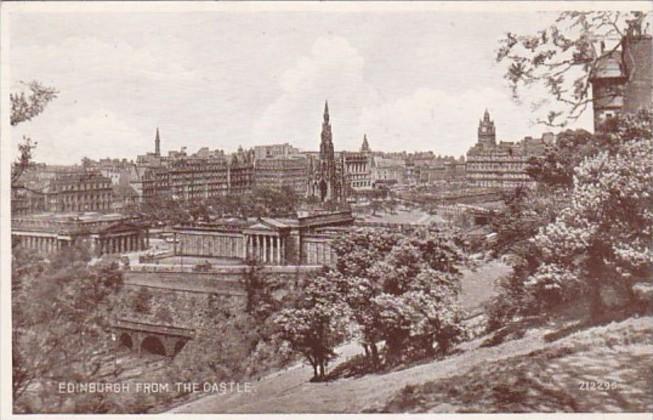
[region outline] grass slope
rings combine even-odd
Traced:
[[[311,369],[300,365],[264,378],[254,384],[255,394],[212,395],[174,409],[178,413],[346,413],[369,412],[491,412],[590,411],[652,411],[653,390],[651,364],[653,349],[650,338],[653,332],[653,317],[643,317],[588,329],[547,344],[543,337],[551,330],[533,330],[521,339],[509,341],[493,347],[480,347],[483,338],[463,344],[460,352],[444,359],[385,374],[374,374],[356,378],[346,378],[326,383],[310,383]],[[610,391],[580,390],[580,381],[616,382],[618,388]],[[340,349],[342,362],[360,351],[358,346],[351,344]]]
[[[612,412],[653,412],[653,346],[651,339],[653,331],[653,317],[644,317],[593,328],[572,335],[527,354],[513,357],[471,368],[462,374],[449,377],[443,381],[431,381],[420,385],[403,387],[382,409],[374,411],[391,412]],[[598,383],[610,384],[610,389],[596,389]]]

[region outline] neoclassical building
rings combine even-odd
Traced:
[[[144,250],[149,247],[149,232],[147,226],[130,217],[119,214],[79,213],[43,213],[30,215],[19,216],[12,218],[12,239],[15,245],[19,245],[43,254],[52,253],[70,245],[77,244],[87,247],[93,255],[114,254]]]
[[[311,214],[301,215],[295,218],[262,218],[245,220],[227,219],[214,223],[203,223],[175,227],[174,255],[246,260],[253,259],[265,265],[329,265],[335,263],[335,255],[330,245],[331,239],[353,225],[354,219],[349,211],[328,212],[324,211]]]

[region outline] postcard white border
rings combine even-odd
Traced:
[[[397,2],[291,2],[194,2],[148,1],[119,2],[115,1],[101,2],[64,1],[60,2],[0,2],[0,109],[1,113],[0,152],[0,344],[0,419],[18,419],[27,418],[122,419],[165,418],[222,419],[264,418],[291,419],[307,418],[306,414],[280,415],[232,415],[224,414],[190,415],[186,414],[120,415],[11,415],[11,293],[10,184],[11,144],[6,134],[9,128],[9,104],[8,93],[10,68],[6,65],[11,42],[9,36],[11,23],[9,16],[15,13],[65,13],[84,12],[169,13],[215,11],[250,13],[269,11],[343,12],[347,13],[421,11],[504,13],[526,11],[597,10],[632,10],[653,9],[653,3],[642,1],[613,1],[576,2],[556,1],[551,2],[521,1]],[[536,420],[560,420],[564,419],[589,420],[610,419],[651,420],[651,413],[609,414],[584,414],[557,413],[553,414],[434,414],[398,415],[347,414],[347,418],[364,418],[405,419],[409,416],[424,418],[483,420],[497,418]],[[333,418],[335,415],[309,414],[310,418]]]

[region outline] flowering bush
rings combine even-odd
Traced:
[[[536,271],[525,284],[534,293],[548,293],[559,299],[574,298],[567,293],[580,283],[592,296],[595,311],[601,310],[600,289],[608,283],[623,290],[631,297],[634,280],[650,275],[653,264],[653,140],[649,138],[625,143],[616,154],[611,155],[606,152],[585,160],[576,170],[574,180],[574,191],[571,206],[562,213],[555,222],[541,228],[533,241],[542,251],[543,259]]]

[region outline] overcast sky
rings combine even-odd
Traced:
[[[366,132],[372,149],[388,151],[432,150],[437,154],[463,155],[476,140],[476,129],[485,107],[490,110],[500,140],[518,140],[527,135],[539,136],[547,128],[530,123],[534,118],[527,106],[513,103],[500,66],[493,62],[498,40],[506,31],[528,33],[551,22],[557,15],[549,13],[375,12],[269,12],[249,13],[219,11],[197,13],[9,13],[9,63],[11,86],[20,80],[38,80],[61,91],[59,97],[33,122],[21,124],[11,133],[14,139],[29,133],[38,143],[35,160],[51,163],[77,163],[83,156],[131,158],[152,150],[155,128],[160,127],[163,152],[185,146],[192,152],[204,146],[232,151],[239,146],[288,142],[304,150],[318,150],[324,101],[328,98],[336,150],[357,150]],[[591,110],[575,125],[591,129]]]

